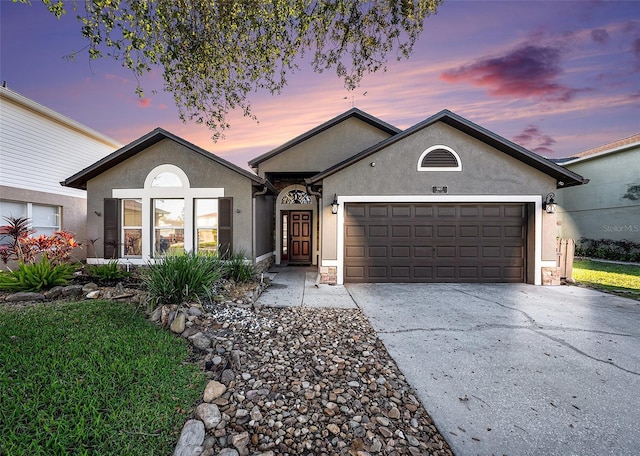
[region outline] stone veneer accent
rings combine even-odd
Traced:
[[[331,284],[335,285],[337,282],[337,267],[333,266],[328,267],[324,266],[320,266],[319,271],[321,278],[320,283],[325,284]]]

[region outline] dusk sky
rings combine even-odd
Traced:
[[[410,60],[389,61],[387,72],[368,75],[355,93],[348,92],[334,72],[316,74],[307,66],[289,77],[289,85],[277,96],[258,92],[251,97],[258,123],[234,113],[224,139],[214,144],[206,127],[180,121],[171,96],[163,92],[161,72],[153,72],[140,80],[148,98],[139,99],[135,93],[136,81],[130,72],[109,59],[90,61],[84,53],[71,62],[63,57],[86,46],[73,11],[59,21],[37,0],[30,6],[0,0],[0,78],[14,91],[126,144],[159,126],[245,168],[248,161],[354,106],[404,130],[445,108],[546,157],[563,157],[640,132],[640,1],[474,1],[446,0],[436,15],[426,18],[425,28]]]

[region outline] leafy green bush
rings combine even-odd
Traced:
[[[594,239],[583,238],[576,242],[575,255],[584,257],[595,258],[619,261],[636,262],[640,262],[640,243],[636,243],[628,240]]]
[[[239,283],[243,283],[250,282],[255,277],[255,269],[254,264],[246,260],[244,252],[238,252],[230,257],[229,259],[224,261],[224,272],[225,278],[232,280]]]
[[[86,270],[89,276],[93,279],[104,282],[112,282],[118,280],[129,278],[130,273],[121,268],[117,260],[112,260],[105,264],[87,265]]]
[[[15,291],[26,291],[37,292],[57,286],[67,285],[72,278],[76,269],[74,265],[63,263],[54,264],[44,255],[38,263],[20,263],[16,270],[2,272],[0,275],[0,289]]]
[[[155,304],[178,304],[191,300],[198,300],[203,297],[211,298],[213,285],[223,277],[223,267],[218,257],[213,255],[190,253],[166,255],[154,263],[150,263],[143,278],[143,282],[147,289],[151,300]]]

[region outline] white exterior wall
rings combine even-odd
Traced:
[[[6,88],[0,87],[0,186],[82,198],[86,198],[86,191],[63,187],[60,182],[89,166],[121,146],[116,141],[107,137],[28,99]]]

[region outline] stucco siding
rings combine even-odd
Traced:
[[[440,199],[449,202],[453,201],[464,202],[472,197],[481,202],[486,194],[486,202],[497,202],[501,200],[517,201],[520,194],[527,197],[520,200],[531,208],[536,200],[541,201],[547,193],[556,191],[556,181],[551,177],[494,148],[443,123],[437,122],[325,178],[323,182],[324,203],[323,214],[325,223],[323,228],[322,251],[323,260],[336,260],[337,254],[338,218],[331,215],[329,206],[334,193],[341,197],[362,195],[395,197],[414,196],[436,202]],[[456,151],[462,164],[462,171],[418,171],[418,161],[423,151],[434,145],[445,145]],[[555,261],[555,241],[559,231],[555,215],[543,214],[541,209],[538,214],[542,233],[541,246],[542,261]],[[447,186],[447,194],[433,194],[432,186]]]
[[[170,164],[176,166],[186,173],[191,188],[223,188],[225,197],[233,197],[233,244],[236,251],[242,250],[249,256],[253,255],[253,210],[251,181],[246,177],[211,160],[169,139],[165,139],[88,181],[87,185],[88,199],[88,236],[103,239],[104,231],[102,218],[96,215],[95,211],[102,213],[104,198],[112,198],[112,189],[140,189],[144,187],[145,179],[154,168],[164,164]],[[100,245],[98,256],[104,254]]]
[[[294,172],[320,172],[389,137],[389,134],[361,120],[354,118],[350,118],[270,158],[259,165],[259,176],[264,177],[266,173],[275,172],[279,173]]]
[[[630,187],[640,186],[640,148],[611,154],[566,165],[569,169],[591,180],[588,185],[563,189],[559,194],[559,215],[562,220],[562,236],[578,240],[582,237],[594,239],[630,240],[640,243],[640,199],[630,191]]]

